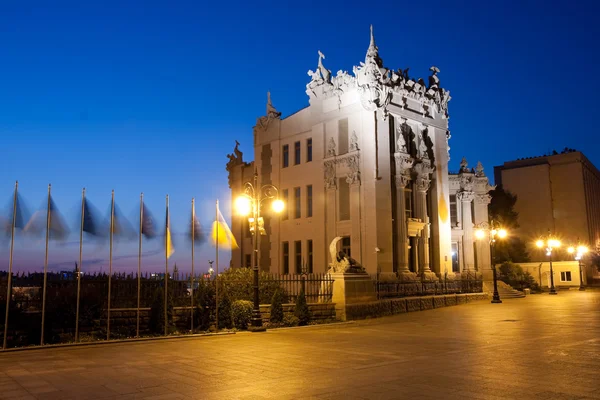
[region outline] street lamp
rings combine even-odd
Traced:
[[[575,260],[578,261],[580,280],[580,285],[579,290],[581,291],[585,291],[585,288],[583,284],[583,277],[581,260],[585,254],[589,251],[587,247],[583,245],[579,245],[576,247],[572,246],[567,249],[569,253],[574,255]]]
[[[252,233],[253,247],[252,259],[253,271],[253,283],[254,299],[251,324],[253,328],[258,329],[262,328],[262,320],[259,307],[259,269],[258,265],[259,259],[260,235],[267,235],[264,226],[264,221],[261,215],[261,207],[263,201],[272,200],[271,204],[272,208],[275,213],[280,213],[284,210],[285,206],[282,200],[278,199],[278,188],[271,184],[266,184],[258,187],[258,175],[255,171],[253,181],[244,183],[244,192],[235,201],[235,209],[237,214],[248,218],[250,232]]]
[[[546,254],[549,258],[550,270],[550,277],[551,285],[549,293],[551,295],[556,295],[557,293],[554,286],[553,269],[552,258],[553,250],[561,246],[561,242],[555,238],[548,231],[548,236],[544,238],[540,239],[535,243],[538,248],[545,248]]]
[[[493,220],[492,220],[488,227],[485,226],[481,228],[476,230],[475,235],[477,239],[481,240],[486,237],[486,233],[489,238],[490,252],[491,267],[493,271],[493,276],[494,290],[493,297],[490,303],[502,303],[501,299],[500,299],[497,287],[497,274],[495,262],[495,246],[496,238],[503,239],[507,237],[508,232],[504,229],[496,227]]]
[[[212,267],[212,265],[214,261],[210,260],[208,261],[210,266],[209,267],[208,274],[209,272],[209,277],[212,278],[212,275],[214,271]]]

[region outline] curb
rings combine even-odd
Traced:
[[[287,327],[269,328],[268,327],[267,332],[273,331],[286,330],[302,329],[313,328],[326,328],[335,327],[341,325],[349,325],[356,324],[356,322],[354,321],[345,321],[341,322],[338,322],[323,324],[310,325],[302,326]]]
[[[44,350],[60,348],[77,348],[91,346],[116,345],[139,342],[159,341],[166,340],[179,340],[218,336],[235,335],[237,332],[222,332],[220,333],[211,333],[187,335],[180,335],[166,336],[122,339],[118,339],[89,342],[71,343],[53,344],[41,346],[40,345],[27,347],[9,348],[4,350],[0,350],[0,354],[4,353],[13,352]]]

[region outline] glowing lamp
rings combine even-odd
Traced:
[[[477,231],[476,229],[475,235],[477,239],[483,239],[485,236],[485,232],[483,230],[479,229]]]
[[[559,240],[555,239],[551,239],[548,241],[549,247],[553,248],[557,248],[560,247],[561,244]]]
[[[499,229],[497,233],[498,237],[502,239],[506,237],[507,235],[507,231],[504,229]]]
[[[238,215],[245,216],[249,215],[251,212],[251,200],[246,196],[239,196],[235,201],[234,207]]]
[[[584,254],[588,252],[588,248],[585,246],[578,246],[577,248],[577,252],[580,254]]]
[[[272,208],[275,213],[280,213],[285,209],[285,205],[283,201],[279,199],[277,199],[272,202]]]
[[[573,246],[569,246],[567,250],[569,254],[573,254],[575,252],[575,248]]]
[[[539,240],[536,242],[536,246],[540,248],[544,247],[544,242],[543,240]]]

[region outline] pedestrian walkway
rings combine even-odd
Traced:
[[[360,399],[600,399],[600,292],[569,291],[555,296],[544,294],[492,304],[486,301],[457,306],[332,326],[274,330],[263,333],[243,333],[234,335],[19,352],[0,353],[0,399]]]

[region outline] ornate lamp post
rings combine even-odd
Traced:
[[[499,294],[497,287],[497,272],[495,262],[495,244],[497,238],[502,239],[506,238],[507,234],[508,234],[506,230],[495,226],[493,219],[490,224],[486,224],[480,228],[476,230],[475,235],[478,240],[483,240],[487,235],[489,239],[491,267],[493,272],[493,278],[494,288],[493,297],[490,303],[502,303]]]
[[[581,291],[585,291],[585,288],[583,284],[583,277],[581,260],[585,254],[589,251],[587,247],[583,245],[579,245],[576,247],[572,246],[567,249],[569,253],[574,255],[575,260],[578,261],[580,279],[580,283],[579,290]]]
[[[259,258],[260,236],[266,234],[264,227],[264,221],[261,215],[261,208],[263,201],[272,200],[272,208],[275,213],[281,213],[285,206],[282,200],[278,199],[278,188],[271,184],[258,186],[258,175],[255,171],[253,178],[253,182],[245,182],[243,194],[238,197],[235,202],[235,209],[239,215],[248,217],[250,233],[252,233],[253,245],[252,261],[253,269],[253,282],[254,300],[251,324],[254,329],[260,329],[262,326],[262,320],[259,307]]]
[[[210,278],[212,278],[212,275],[214,271],[212,267],[212,265],[214,261],[210,260],[208,262],[210,266],[209,267],[208,273]]]
[[[554,286],[553,269],[552,258],[553,250],[561,246],[561,242],[555,238],[548,232],[547,237],[541,239],[536,242],[536,246],[539,248],[545,248],[546,254],[549,258],[550,270],[550,277],[551,285],[549,293],[551,295],[556,295],[557,293]]]

